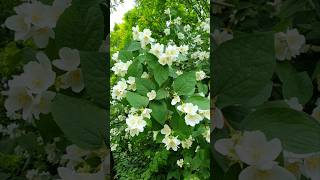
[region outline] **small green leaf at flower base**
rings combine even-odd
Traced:
[[[130,105],[136,108],[140,108],[145,107],[147,106],[149,102],[148,98],[137,93],[131,92],[127,92],[126,97],[126,98]]]
[[[154,83],[153,81],[152,83],[152,81],[148,79],[136,78],[136,86],[137,90],[136,91],[140,94],[144,96],[146,96],[148,92],[149,92],[156,89],[156,87]]]
[[[140,78],[143,72],[143,68],[142,64],[138,61],[134,61],[129,67],[127,73],[127,75],[125,76],[130,77],[130,76],[133,77]]]
[[[133,55],[131,51],[128,51],[123,50],[119,51],[119,57],[118,57],[121,61],[126,62],[133,59]]]
[[[131,41],[127,46],[126,48],[125,46],[125,50],[128,51],[136,51],[140,49],[141,49],[141,45],[140,42],[136,41]]]

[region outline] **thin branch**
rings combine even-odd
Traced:
[[[231,8],[236,7],[232,4],[231,4],[223,2],[215,1],[211,1],[211,3],[222,6],[229,7],[233,7]]]

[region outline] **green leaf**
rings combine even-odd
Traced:
[[[174,80],[173,87],[174,91],[179,95],[192,95],[194,93],[195,89],[196,79],[195,72],[191,71],[192,72],[186,72],[179,76]]]
[[[280,13],[277,15],[280,17],[283,19],[284,19],[288,18],[292,16],[296,13],[300,11],[306,10],[305,8],[308,2],[307,0],[286,0],[288,1],[284,1],[284,2],[281,6]]]
[[[65,10],[63,14],[60,16],[59,20],[55,29],[55,39],[59,48],[65,47],[74,48],[80,50],[93,51],[97,51],[101,45],[104,35],[104,19],[103,14],[100,8],[100,0],[93,0],[89,1],[85,0],[74,0],[71,6]]]
[[[163,101],[159,101],[155,102],[151,102],[149,106],[152,111],[151,115],[156,121],[162,125],[164,125],[165,121],[167,120],[168,114],[167,106],[165,102]]]
[[[139,95],[138,93],[128,92],[126,94],[126,98],[129,103],[132,107],[138,108],[145,107],[148,105],[149,101],[147,97]]]
[[[128,51],[123,50],[119,51],[118,59],[119,59],[124,62],[126,62],[133,59],[133,55],[131,51]]]
[[[186,101],[186,102],[191,103],[198,106],[200,108],[198,109],[205,110],[209,110],[210,108],[210,100],[208,98],[200,96],[193,96],[189,98]]]
[[[241,104],[245,105],[252,97],[258,94],[269,84],[275,69],[274,42],[274,37],[273,33],[257,33],[259,34],[242,35],[238,38],[226,42],[222,44],[214,51],[213,60],[212,71],[215,75],[214,80],[214,84],[213,96],[217,96],[217,106],[221,108],[228,106],[228,105]],[[236,48],[236,52],[232,50]]]
[[[128,77],[132,76],[133,77],[140,78],[143,72],[143,67],[141,63],[142,62],[136,61],[134,61],[129,67],[127,73],[126,77],[127,76]]]
[[[62,133],[60,129],[56,123],[53,119],[52,115],[50,114],[48,115],[40,115],[40,119],[35,121],[36,126],[40,132],[41,135],[45,142],[49,142],[53,140],[56,137],[58,137],[62,135]]]
[[[250,99],[248,101],[246,104],[247,107],[253,107],[259,105],[260,105],[265,102],[270,98],[272,92],[273,84],[272,82],[269,82],[259,93]]]
[[[102,53],[94,52],[80,52],[81,62],[81,67],[83,75],[84,80],[85,88],[91,98],[99,105],[104,108],[106,108],[108,99],[107,98],[107,93],[108,89],[107,84],[108,80],[107,75],[107,69],[106,54]]]
[[[180,138],[184,138],[185,139],[189,138],[190,134],[192,134],[192,127],[187,125],[185,122],[185,120],[175,111],[172,116],[172,120],[168,123],[170,123],[170,127],[178,134]]]
[[[309,101],[313,94],[313,86],[312,81],[306,72],[298,72],[288,63],[278,63],[277,66],[277,73],[279,77],[283,84],[282,86],[282,90],[284,98],[289,99],[292,97],[297,97],[299,101],[301,104],[305,104]]]
[[[320,151],[320,124],[315,120],[308,115],[302,112],[299,112],[289,108],[266,108],[262,109],[259,109],[251,113],[243,120],[242,124],[242,128],[246,130],[260,130],[265,133],[268,138],[279,138],[281,141],[284,149],[291,152],[302,154]]]
[[[140,42],[136,41],[132,41],[130,42],[129,42],[127,46],[125,48],[126,51],[136,51],[140,49],[141,49],[141,45]]]
[[[52,114],[55,121],[66,136],[72,142],[82,148],[87,149],[96,149],[101,148],[105,139],[105,135],[107,130],[107,123],[108,115],[105,110],[93,105],[89,102],[84,100],[71,97],[60,94],[58,94],[55,98],[52,104]]]
[[[137,90],[136,91],[140,94],[146,96],[148,92],[152,91],[150,90],[155,90],[156,88],[155,84],[152,81],[148,79],[138,78],[136,78],[136,86]]]
[[[200,82],[197,83],[198,93],[200,93],[207,94],[208,92],[208,86],[207,85]]]
[[[148,64],[152,71],[154,75],[155,80],[158,84],[160,86],[168,79],[169,75],[169,67],[167,66],[163,66],[156,61],[154,60],[149,59],[148,62]]]
[[[160,89],[156,92],[157,96],[156,94],[156,100],[164,99],[165,98],[169,97],[169,92],[163,88],[161,89]]]

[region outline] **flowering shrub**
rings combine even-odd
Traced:
[[[213,34],[212,70],[214,78],[212,98],[215,103],[213,124],[215,128],[212,133],[213,141],[213,179],[229,179],[250,180],[263,179],[267,180],[282,179],[290,180],[299,179],[308,179],[315,180],[320,178],[320,161],[319,157],[320,147],[319,141],[320,135],[320,126],[318,114],[318,78],[319,70],[318,53],[319,35],[316,30],[319,19],[319,3],[315,1],[293,1],[289,0],[269,2],[265,1],[222,1],[213,1],[212,23],[215,28]],[[308,20],[304,19],[307,14]]]
[[[1,101],[4,105],[6,116],[1,119],[0,132],[1,179],[15,179],[26,178],[31,180],[40,179],[90,179],[103,180],[108,173],[110,157],[108,149],[104,145],[106,129],[106,106],[107,88],[102,83],[107,82],[106,69],[106,53],[98,51],[103,44],[104,32],[104,23],[103,13],[100,8],[101,1],[69,0],[39,1],[34,0],[23,2],[14,8],[15,14],[7,18],[4,23],[4,27],[14,32],[14,42],[10,42],[7,47],[9,53],[4,52],[4,61],[17,61],[15,71],[0,72],[2,76],[11,75],[2,79],[1,86]],[[79,28],[84,30],[79,32]]]
[[[118,118],[111,122],[111,148],[115,155],[115,162],[117,166],[118,147],[128,147],[129,153],[138,148],[146,151],[147,164],[143,165],[141,174],[136,179],[150,179],[154,177],[196,179],[209,179],[210,175],[210,124],[209,75],[209,30],[210,19],[204,14],[200,15],[203,21],[199,17],[199,21],[186,24],[181,17],[172,14],[172,9],[168,8],[165,12],[167,19],[165,30],[166,38],[162,39],[154,39],[151,29],[140,29],[138,25],[132,28],[132,40],[124,48],[112,55],[114,66],[110,69],[114,72],[115,78],[114,85],[111,89],[112,102],[114,111],[117,111]],[[119,175],[122,179],[124,176]]]

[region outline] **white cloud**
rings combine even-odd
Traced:
[[[123,3],[116,7],[116,10],[111,14],[110,19],[110,31],[113,31],[113,29],[116,23],[117,24],[121,23],[123,22],[122,18],[123,19],[125,13],[134,8],[135,4],[135,0],[125,0],[124,3]]]

